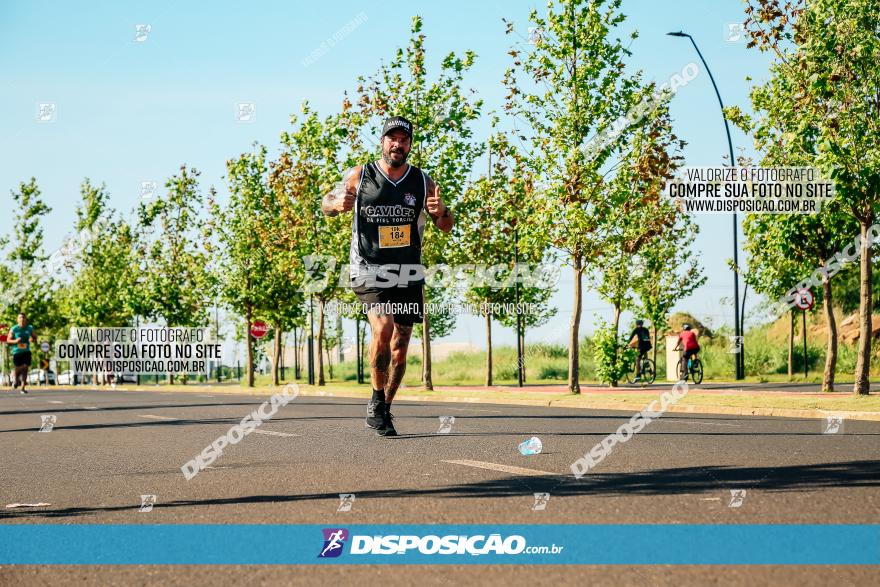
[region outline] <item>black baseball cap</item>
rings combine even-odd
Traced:
[[[397,129],[404,130],[411,138],[413,134],[412,127],[412,123],[405,118],[398,116],[394,116],[385,120],[381,137],[383,137],[391,131]]]

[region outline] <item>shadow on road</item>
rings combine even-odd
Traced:
[[[704,493],[726,488],[744,488],[783,492],[804,491],[841,487],[880,487],[880,461],[872,460],[775,467],[693,467],[655,470],[632,473],[593,473],[577,481],[571,474],[527,478],[511,476],[471,483],[420,489],[395,488],[355,491],[359,499],[449,498],[488,499],[523,496],[525,481],[531,491],[552,491],[555,497],[587,495],[594,496],[647,496]],[[155,504],[155,509],[251,504],[274,504],[288,502],[340,499],[338,492],[276,495],[260,495],[175,501]],[[35,511],[0,511],[0,519],[75,517],[94,513],[135,510],[139,507],[133,503],[120,506],[75,507]]]

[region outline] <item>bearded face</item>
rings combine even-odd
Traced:
[[[399,167],[405,164],[411,149],[411,137],[405,132],[401,130],[392,130],[385,135],[382,139],[382,153],[383,159],[390,167],[395,168]]]

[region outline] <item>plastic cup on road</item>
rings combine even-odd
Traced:
[[[522,442],[519,446],[519,451],[525,456],[533,455],[538,454],[542,451],[542,444],[540,439],[536,437],[532,437],[527,440]]]

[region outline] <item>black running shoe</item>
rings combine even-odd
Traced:
[[[398,436],[393,424],[393,416],[390,411],[391,407],[390,404],[383,404],[383,427],[377,429],[377,433],[382,436]]]
[[[22,389],[20,391],[21,394],[26,394],[28,393],[26,389],[23,386]]]
[[[367,416],[365,420],[366,426],[380,431],[384,431],[384,422],[385,402],[380,400],[370,400],[367,407]]]

